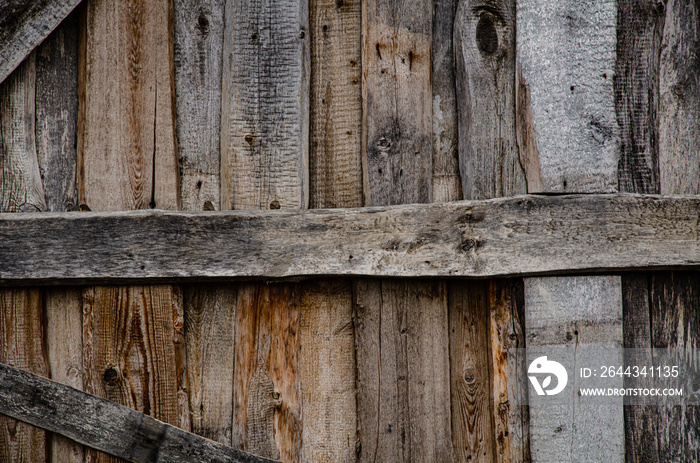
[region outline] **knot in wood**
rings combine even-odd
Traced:
[[[491,54],[495,53],[498,49],[499,42],[498,38],[498,34],[494,20],[491,14],[487,13],[483,13],[481,16],[476,28],[476,40],[478,48],[482,53]]]
[[[103,376],[103,381],[108,385],[112,386],[116,385],[119,379],[119,371],[114,367],[109,367],[104,371]]]

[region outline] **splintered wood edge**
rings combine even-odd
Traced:
[[[134,463],[167,462],[273,463],[273,461],[222,445],[167,424],[129,408],[16,368],[0,363],[0,413],[30,424],[62,435],[88,446]]]
[[[0,214],[0,285],[17,285],[175,281],[275,279],[298,279],[316,276],[437,277],[487,278],[497,276],[569,274],[700,267],[700,197],[617,194],[601,195],[522,196],[502,199],[348,209],[293,211],[261,211],[191,212],[141,211],[101,213],[42,213]]]

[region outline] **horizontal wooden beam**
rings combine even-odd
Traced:
[[[160,462],[181,463],[211,462],[226,463],[274,463],[273,461],[231,448],[179,429],[124,406],[4,364],[0,364],[0,413],[41,428],[60,434],[80,443],[133,463],[155,463]]]
[[[185,212],[143,211],[112,213],[42,213],[0,214],[0,284],[50,284],[92,282],[170,281],[205,279],[268,279],[352,275],[388,277],[476,277],[587,273],[631,270],[700,267],[700,197],[675,197],[624,195],[530,196],[503,199],[354,209],[294,211],[241,211],[189,213]]]
[[[8,0],[0,2],[0,82],[4,81],[32,50],[42,42],[80,2],[80,0]]]

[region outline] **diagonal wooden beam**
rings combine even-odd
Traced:
[[[80,0],[9,0],[0,2],[0,82],[4,81],[32,50],[42,42],[80,2]]]
[[[124,406],[4,364],[0,364],[0,413],[30,424],[59,434],[93,448],[134,463],[180,462],[259,463],[273,463],[273,461],[222,445],[167,424]]]
[[[206,279],[271,279],[315,276],[475,277],[613,272],[637,269],[700,268],[700,197],[625,195],[573,195],[569,196],[524,196],[504,199],[349,209],[294,211],[265,211],[189,212],[143,211],[100,213],[46,213],[0,214],[0,284],[30,285],[90,282],[171,281]]]

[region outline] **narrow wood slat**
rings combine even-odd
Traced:
[[[79,0],[46,0],[40,1],[18,0],[4,1],[0,8],[0,82],[4,81],[20,64],[59,24],[80,2]]]
[[[540,167],[541,191],[549,193],[573,192],[596,193],[617,191],[620,138],[613,81],[616,67],[617,37],[617,3],[612,1],[561,2],[550,0],[526,0],[517,2],[517,80],[520,149],[526,156],[526,173],[535,153]],[[564,333],[565,328],[572,333],[575,352],[597,341],[617,348],[622,346],[622,306],[619,277],[585,277],[567,279],[551,278],[525,279],[526,346],[531,347],[546,344],[562,348],[573,343]],[[577,395],[573,394],[557,407],[539,406],[530,408],[531,453],[534,461],[577,461],[582,453],[592,460],[624,461],[624,427],[621,397],[617,405],[601,407],[579,405]],[[554,432],[561,423],[562,432]],[[567,422],[566,415],[576,417]],[[569,312],[560,309],[573,306]]]
[[[5,284],[67,283],[76,281],[181,280],[200,278],[278,278],[300,276],[354,275],[414,277],[446,276],[481,277],[689,267],[700,266],[700,248],[697,244],[699,199],[695,197],[676,197],[591,195],[567,197],[529,196],[502,199],[381,208],[304,211],[245,211],[208,213],[160,212],[0,214],[0,280]],[[215,249],[217,258],[202,260],[200,255],[210,255]]]
[[[79,88],[80,118],[79,148],[80,152],[79,196],[82,210],[124,210],[149,208],[178,209],[179,197],[173,94],[172,3],[168,0],[151,0],[143,2],[115,2],[91,0],[86,5]],[[185,374],[182,351],[182,296],[179,287],[163,286],[104,287],[83,287],[83,355],[85,372],[84,385],[86,391],[105,396],[172,424],[187,424],[181,409]],[[115,461],[111,457],[89,450],[85,457],[91,461]]]
[[[302,209],[307,207],[309,198],[309,107],[310,49],[308,2],[296,0],[230,1],[226,1],[222,80],[221,166],[221,209]],[[238,287],[236,314],[232,446],[289,462],[300,461],[302,440],[302,387],[299,369],[300,329],[300,289],[294,285],[245,284]]]
[[[230,448],[189,433],[141,413],[99,397],[4,364],[0,364],[0,413],[65,436],[78,442],[134,463],[173,462],[199,462],[264,463],[273,461]],[[37,458],[29,461],[41,461]]]

